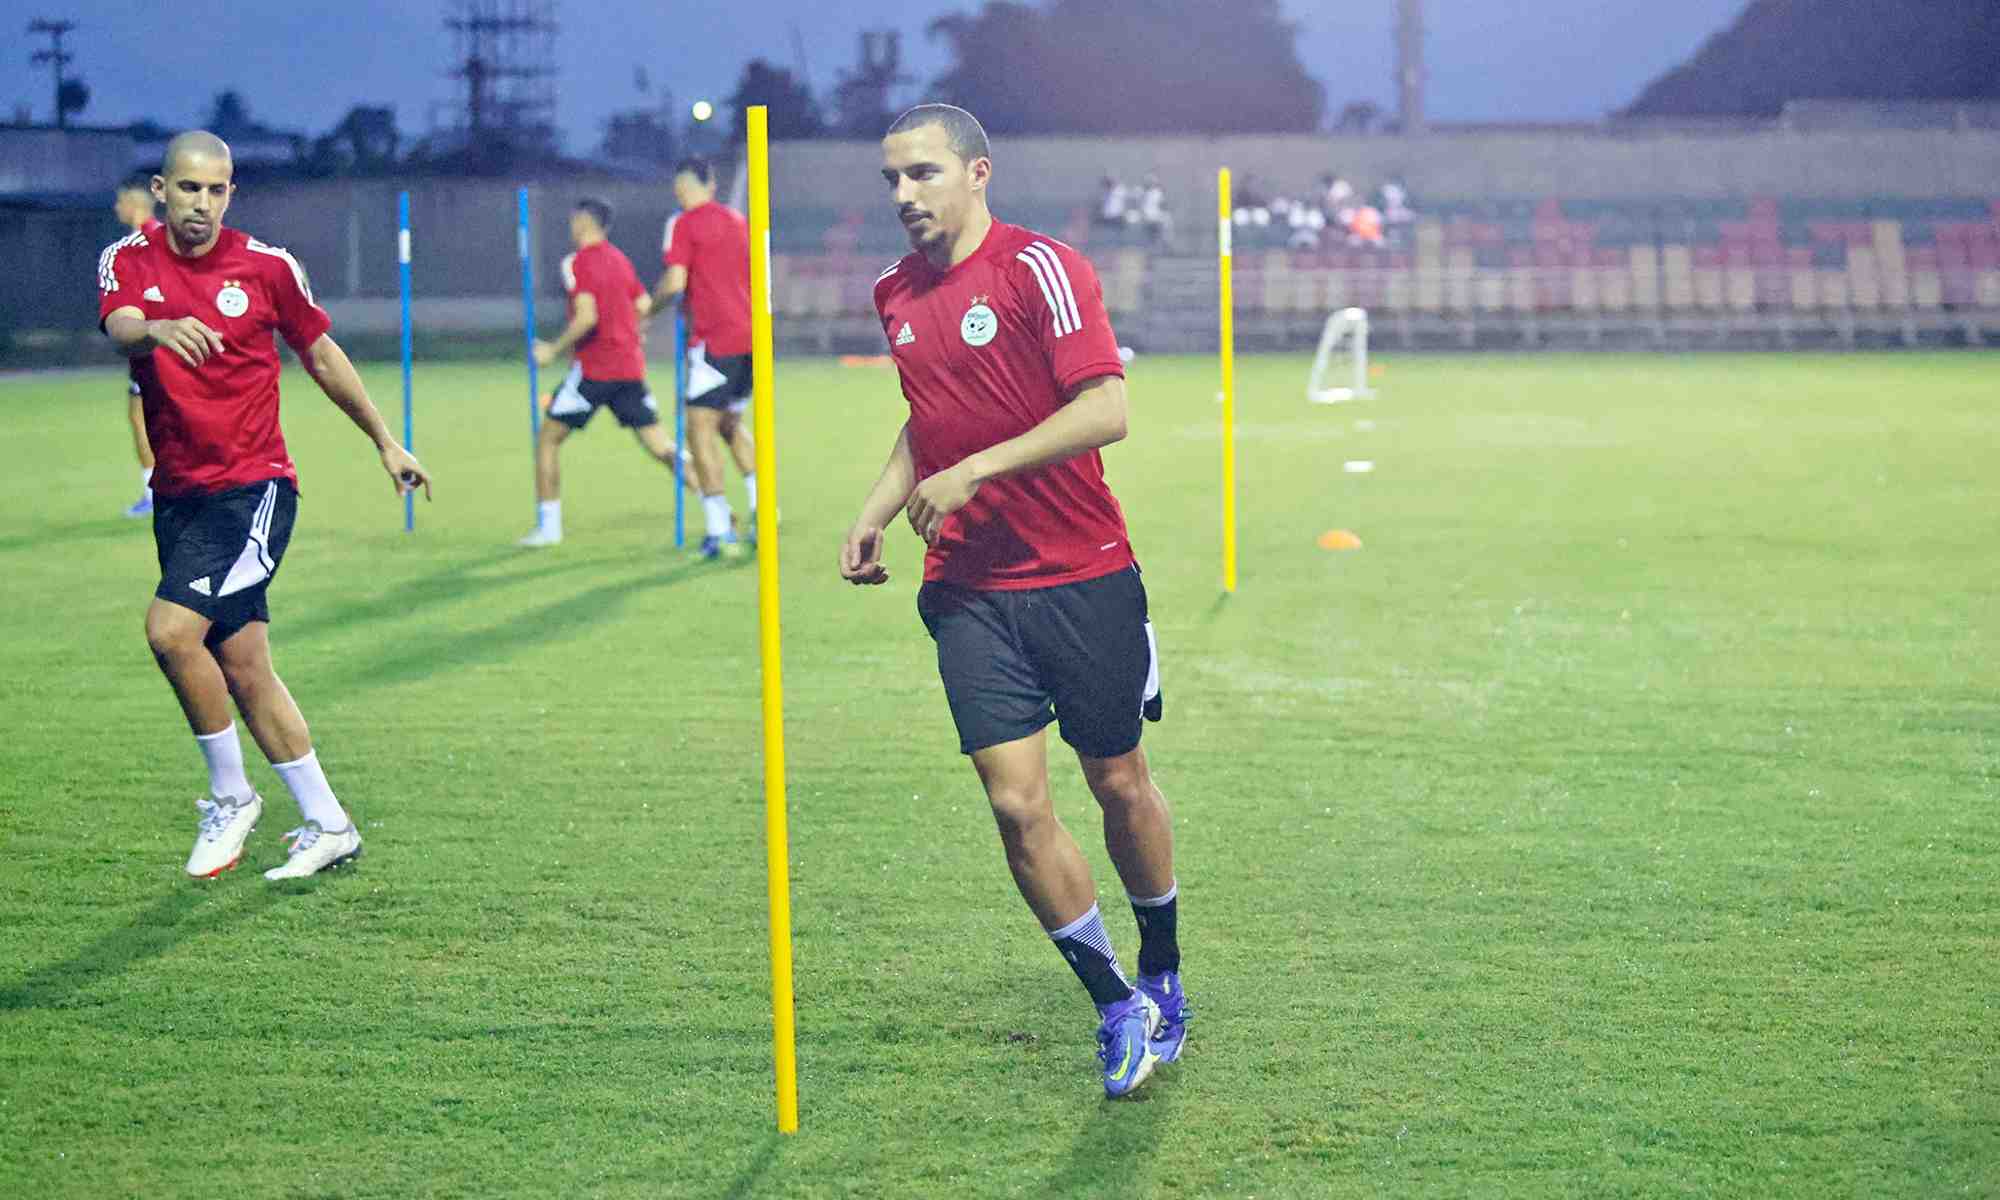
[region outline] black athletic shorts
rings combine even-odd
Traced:
[[[621,426],[636,429],[656,424],[659,420],[656,403],[644,380],[592,380],[584,378],[580,364],[573,366],[552,399],[548,415],[575,430],[584,428],[599,408],[608,408]]]
[[[1056,721],[1061,738],[1082,755],[1104,759],[1128,753],[1139,744],[1143,718],[1158,721],[1163,713],[1156,643],[1140,573],[1135,565],[1096,579],[1036,589],[979,591],[930,581],[921,586],[918,611],[937,645],[939,670],[964,754],[1025,737]]]
[[[695,345],[688,349],[688,405],[723,410],[740,409],[750,400],[752,392],[752,373],[751,358],[748,354],[722,357],[709,357],[703,346]]]
[[[269,621],[267,589],[280,564],[292,534],[299,498],[290,480],[279,478],[216,493],[155,499],[153,525],[161,577],[155,593],[158,598],[192,609],[213,622],[205,641],[213,648],[253,621]]]

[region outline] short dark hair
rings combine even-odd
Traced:
[[[674,175],[689,174],[703,185],[712,185],[715,181],[715,169],[711,159],[701,156],[689,156],[681,159],[675,164]]]
[[[575,210],[586,213],[603,229],[607,231],[611,228],[612,209],[608,201],[595,197],[586,197],[576,201]]]
[[[150,175],[133,174],[121,181],[116,189],[116,193],[121,195],[127,192],[135,191],[144,192],[151,198],[151,190]]]
[[[952,105],[940,103],[924,103],[907,110],[892,123],[884,136],[891,136],[932,125],[943,127],[951,150],[967,164],[978,158],[991,158],[990,144],[985,130],[970,112]]]

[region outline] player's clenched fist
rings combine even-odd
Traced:
[[[199,366],[212,356],[223,352],[223,342],[220,334],[195,317],[153,320],[147,323],[147,334],[156,345],[169,349],[190,366]]]

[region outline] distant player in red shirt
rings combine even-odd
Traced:
[[[655,310],[663,310],[677,297],[682,297],[689,325],[687,421],[690,450],[703,500],[705,536],[699,553],[707,559],[736,554],[732,512],[724,492],[722,444],[727,442],[743,477],[754,530],[757,498],[753,441],[742,417],[751,397],[749,251],[746,218],[716,200],[716,176],[711,162],[693,157],[678,164],[672,184],[681,212],[667,221],[661,258],[666,269],[652,296]]]
[[[840,573],[856,585],[885,583],[884,528],[902,510],[928,547],[917,609],[937,645],[940,672],[961,745],[984,785],[1015,881],[1032,911],[1097,1004],[1105,1092],[1126,1095],[1160,1063],[1180,1056],[1187,1015],[1178,974],[1177,897],[1170,816],[1139,745],[1143,718],[1160,719],[1156,643],[1121,510],[1105,483],[1099,448],[1126,436],[1127,397],[1120,356],[1091,263],[1068,245],[992,218],[985,195],[993,170],[986,134],[970,113],[928,103],[899,116],[884,139],[882,176],[915,251],[878,278],[875,299],[909,411],[882,475],[865,499],[841,549]],[[1103,811],[1105,843],[1134,908],[1141,936],[1138,987],[1126,982],[1103,925],[1089,866],[1051,806],[1045,730],[1054,721]]]
[[[362,850],[357,824],[336,798],[316,757],[305,720],[271,664],[267,590],[289,543],[298,504],[297,476],[279,425],[279,357],[273,334],[282,335],[324,393],[370,438],[398,495],[430,483],[419,462],[392,438],[290,254],[221,224],[235,189],[229,147],[209,132],[192,131],[171,140],[151,191],[166,207],[165,229],[135,233],[105,249],[98,263],[101,328],[130,359],[156,458],[154,530],[161,576],[146,616],[146,636],[157,661],[174,689],[209,769],[209,788],[187,873],[210,878],[236,865],[263,806],[246,777],[230,699],[304,814],[285,864],[264,873],[268,879],[300,878],[354,859]]]
[[[125,516],[132,518],[149,517],[153,510],[152,476],[154,469],[154,457],[147,437],[138,381],[134,376],[128,383],[128,417],[135,453],[141,473],[142,492],[139,498],[125,510]],[[154,216],[155,203],[147,178],[132,178],[121,185],[115,194],[114,211],[118,220],[133,233],[157,234],[163,226]]]
[[[680,452],[661,425],[655,400],[646,383],[641,318],[650,312],[651,302],[629,259],[607,239],[613,215],[607,201],[584,197],[571,212],[570,230],[575,252],[562,260],[561,272],[569,303],[569,320],[555,342],[536,341],[534,351],[538,364],[549,366],[564,353],[575,352],[571,368],[552,400],[537,443],[538,524],[519,544],[534,548],[562,542],[559,449],[572,432],[584,428],[599,408],[607,408],[653,458],[671,468]]]

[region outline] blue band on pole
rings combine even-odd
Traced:
[[[674,467],[675,504],[674,515],[675,545],[677,549],[685,547],[685,482],[683,472],[683,458],[686,453],[686,433],[685,406],[687,386],[687,326],[684,314],[677,312],[675,318],[674,363],[675,433],[676,456]]]
[[[404,419],[404,447],[414,452],[413,417],[413,381],[412,376],[413,354],[411,250],[409,192],[398,193],[398,236],[397,247],[401,316],[401,355]],[[414,531],[414,489],[405,493],[405,531]]]
[[[524,310],[524,347],[526,355],[531,438],[531,463],[538,440],[541,419],[537,362],[534,353],[536,326],[534,295],[534,276],[531,249],[529,188],[521,187],[518,192],[518,248],[521,266]],[[536,520],[539,529],[539,501],[537,496]]]

